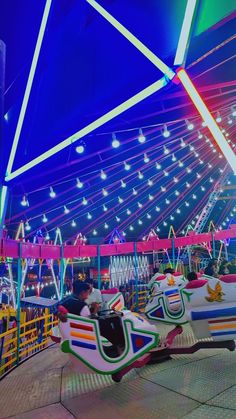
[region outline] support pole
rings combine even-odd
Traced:
[[[175,269],[175,244],[174,237],[172,237],[172,268]]]
[[[98,245],[97,248],[97,253],[98,265],[97,263],[98,275],[97,279],[98,281],[98,289],[101,289],[101,254],[100,245]]]
[[[19,365],[20,357],[20,328],[21,330],[20,324],[21,306],[20,302],[21,296],[21,289],[22,269],[22,244],[23,243],[19,242],[19,249],[18,260],[17,283],[17,365]]]
[[[64,285],[65,267],[64,251],[64,247],[65,246],[61,245],[61,256],[59,272],[60,284],[60,299],[64,298],[63,297],[64,291]]]
[[[138,243],[134,242],[134,264],[135,282],[135,308],[137,311],[138,307],[138,277],[139,279],[138,270],[138,261],[137,248],[137,244]]]
[[[215,243],[214,232],[212,232],[212,248],[213,258],[217,257],[216,256],[216,248]]]

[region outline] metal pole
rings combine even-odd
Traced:
[[[172,268],[175,269],[175,244],[174,237],[172,237]]]
[[[188,258],[189,270],[190,272],[192,268],[191,265],[191,247],[189,246],[187,246]]]
[[[213,258],[217,257],[216,256],[216,248],[215,243],[214,232],[212,232],[212,244]]]
[[[97,248],[97,252],[98,266],[97,264],[98,272],[98,276],[97,278],[98,282],[98,289],[101,289],[101,256],[100,245],[98,245]]]
[[[64,247],[65,246],[61,245],[61,254],[60,267],[60,271],[59,275],[60,279],[60,299],[64,298],[63,297],[64,289],[64,285],[65,267],[64,251]]]
[[[135,281],[135,307],[137,310],[138,306],[138,277],[139,279],[138,270],[138,261],[137,248],[137,244],[138,243],[134,242],[134,263]]]
[[[17,282],[17,365],[19,364],[20,358],[20,323],[21,307],[20,303],[21,293],[21,288],[22,268],[22,244],[20,241],[19,246],[18,263]]]

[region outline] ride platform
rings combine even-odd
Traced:
[[[183,418],[187,419],[218,418],[236,419],[236,352],[231,352],[225,349],[210,349],[201,350],[191,355],[172,355],[172,359],[129,372],[123,379],[121,383],[114,383],[110,376],[80,374],[76,373],[66,355],[61,352],[58,345],[53,345],[30,359],[8,374],[0,383],[0,418],[30,419],[75,418],[104,419],[109,418],[116,419],[125,418],[146,419],[163,418],[168,419]],[[183,334],[177,336],[176,345],[194,345],[195,339],[190,328],[187,324]],[[161,335],[166,336],[172,326],[161,325]]]

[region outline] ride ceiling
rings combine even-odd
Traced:
[[[26,234],[31,239],[39,228],[44,235],[53,239],[56,227],[60,227],[64,238],[71,239],[79,231],[94,240],[98,237],[108,237],[114,227],[125,233],[127,239],[139,239],[152,228],[156,228],[160,237],[167,237],[171,223],[179,233],[189,224],[193,226],[215,185],[225,171],[229,171],[228,182],[235,186],[235,178],[207,128],[181,85],[170,82],[165,87],[60,152],[8,182],[10,193],[5,226],[13,238],[21,219],[30,226]],[[56,0],[52,4],[13,166],[13,172],[161,78],[163,74],[108,22],[84,0]],[[234,108],[236,63],[235,58],[235,3],[230,0],[200,0],[198,4],[185,65],[186,70],[215,118],[220,115],[222,119],[219,125],[228,135],[228,139],[235,145],[235,116],[232,116]],[[45,1],[38,0],[33,7],[29,0],[18,2],[2,0],[0,22],[0,38],[6,43],[6,88],[4,97],[5,115],[3,127],[4,162],[1,172],[3,178],[9,156],[45,5]],[[185,11],[188,0],[99,0],[100,4],[172,69]],[[235,199],[231,198],[217,202],[211,217],[217,225],[228,225],[234,218]],[[120,148],[111,147],[113,133],[120,142]],[[80,145],[84,146],[84,154],[78,154],[75,148]],[[140,128],[146,139],[145,143],[139,141]],[[20,205],[24,195],[30,206]],[[49,197],[50,187],[56,192],[55,198]],[[170,132],[170,137],[163,137],[163,129]],[[106,179],[101,179],[101,171],[105,172]],[[191,130],[187,127],[190,122],[195,127]]]

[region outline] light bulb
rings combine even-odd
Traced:
[[[31,229],[31,227],[28,221],[26,221],[25,225],[25,229],[26,231],[30,231]]]
[[[159,170],[161,169],[161,165],[158,163],[156,163],[156,169]]]
[[[129,214],[130,216],[131,212],[128,208],[126,212],[128,216]]]
[[[150,159],[146,153],[144,155],[144,163],[148,163],[150,160]]]
[[[175,218],[174,217],[174,216],[171,215],[170,218],[172,222]]]
[[[118,141],[115,134],[112,134],[112,147],[114,148],[118,148],[120,145],[119,139]]]
[[[21,201],[21,205],[24,206],[28,206],[28,204],[29,204],[27,199],[26,196],[27,195],[24,195]]]
[[[175,192],[176,197],[177,196],[181,195],[180,194],[180,193],[177,189]]]
[[[186,145],[186,144],[183,139],[182,137],[181,140],[180,146],[182,147],[185,147]]]
[[[132,231],[134,230],[134,227],[132,225],[128,228]]]
[[[165,169],[163,172],[164,176],[167,176],[165,177],[169,176],[169,171],[168,173]]]
[[[174,183],[178,183],[178,178],[174,177],[173,179]]]
[[[176,211],[177,214],[180,214],[181,212],[182,211],[178,208]]]
[[[191,173],[192,171],[192,169],[188,167],[187,167],[186,171],[187,173]]]
[[[154,198],[154,196],[150,194],[149,195],[149,200],[153,200]]]
[[[134,187],[133,189],[133,195],[137,195],[138,193],[136,189]]]
[[[43,216],[42,220],[45,224],[48,220],[48,219],[44,213]]]
[[[163,225],[163,226],[167,226],[167,224],[164,220]]]
[[[102,191],[103,195],[106,196],[108,195],[108,191],[107,190],[103,188]]]
[[[80,145],[76,147],[76,151],[78,154],[82,154],[84,152],[85,148],[83,144],[80,144]]]
[[[109,226],[106,222],[104,225],[105,230],[106,229],[110,228],[109,227]]]
[[[173,153],[172,156],[172,160],[174,163],[177,159]]]
[[[205,191],[205,187],[203,186],[201,186],[201,190],[204,191]]]
[[[56,196],[56,194],[52,187],[50,187],[50,191],[49,195],[51,198],[55,198]]]
[[[146,138],[143,134],[142,129],[139,129],[139,133],[138,140],[140,143],[144,143],[146,140]]]
[[[164,125],[164,129],[162,133],[162,134],[164,138],[168,138],[170,136],[170,132],[167,127],[167,125]]]
[[[155,209],[157,212],[160,212],[160,207],[156,206]]]
[[[203,137],[203,136],[199,130],[198,132],[198,139],[202,139]]]
[[[149,214],[146,215],[148,219],[151,219],[151,214],[147,213]]]
[[[129,169],[130,171],[131,165],[125,162],[124,163],[124,169],[128,171]]]
[[[118,196],[118,201],[119,203],[123,203],[123,198],[122,198]]]
[[[164,145],[163,150],[165,155],[166,155],[170,153],[169,149],[165,146]]]
[[[100,177],[103,181],[104,180],[107,178],[107,175],[102,169],[100,173]]]
[[[116,221],[119,222],[120,222],[121,219],[117,216],[116,217]]]
[[[179,167],[183,167],[184,166],[183,162],[179,161],[179,165],[178,163]]]
[[[139,219],[138,222],[139,225],[142,225],[143,224],[142,220]]]
[[[93,235],[97,235],[97,232],[94,228],[93,233]]]
[[[76,225],[76,224],[75,220],[72,220],[71,225],[73,227],[77,226]]]
[[[165,202],[167,205],[170,204],[170,200],[166,198],[165,201]]]
[[[79,178],[75,179],[77,180],[77,182],[76,186],[80,189],[83,187],[83,183],[81,182]]]
[[[194,124],[188,121],[186,121],[187,127],[187,129],[191,131],[192,130],[194,129]]]
[[[153,182],[150,178],[147,183],[148,183],[148,186],[153,186]]]
[[[83,205],[87,205],[88,203],[87,199],[84,197],[83,198],[82,203]]]
[[[166,187],[161,186],[161,190],[162,192],[166,192]]]
[[[64,205],[64,213],[67,214],[71,211]]]
[[[47,233],[45,237],[46,240],[50,240],[50,237],[48,233]]]
[[[222,119],[219,112],[217,112],[216,122],[219,123],[223,120]]]
[[[186,182],[186,187],[189,188],[191,187],[189,186],[191,186],[189,182]]]
[[[143,206],[143,204],[139,202],[137,204],[139,208],[142,208]]]
[[[139,179],[143,179],[144,176],[142,172],[139,171],[138,173],[138,177]]]
[[[88,212],[87,217],[87,219],[92,219],[92,215]]]
[[[103,205],[103,210],[105,213],[108,209],[106,205],[104,203]]]
[[[121,181],[121,187],[124,188],[126,187],[126,183],[122,180]]]
[[[189,207],[189,204],[186,200],[185,202],[185,206],[188,207]]]
[[[207,125],[207,124],[204,120],[202,123],[202,127],[206,127]]]

